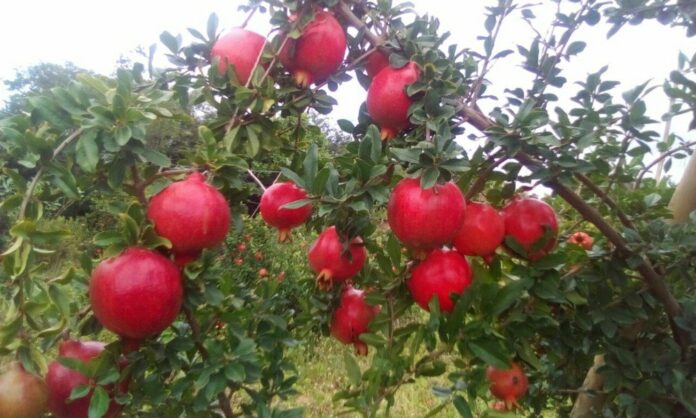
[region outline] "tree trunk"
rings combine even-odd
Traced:
[[[603,384],[603,377],[596,370],[604,364],[604,355],[596,355],[594,359],[594,364],[589,370],[583,383],[581,390],[583,391],[578,396],[569,416],[571,418],[598,418],[602,416],[601,412],[605,400],[605,396],[600,394],[589,394],[584,391],[590,391],[601,392]]]
[[[683,174],[682,178],[675,190],[668,207],[672,210],[674,222],[679,223],[685,222],[692,211],[696,210],[696,151],[694,151]]]

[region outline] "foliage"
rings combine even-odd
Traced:
[[[156,235],[145,214],[148,199],[173,180],[193,170],[204,171],[231,203],[236,226],[224,248],[207,251],[185,269],[186,297],[180,318],[170,328],[127,355],[131,389],[120,399],[131,416],[225,416],[296,417],[303,413],[283,402],[295,394],[298,367],[287,349],[325,334],[340,288],[324,293],[316,290],[303,258],[312,235],[302,230],[288,247],[269,243],[268,231],[243,214],[256,211],[254,178],[267,185],[281,175],[308,191],[314,210],[309,232],[336,225],[344,238],[362,237],[371,259],[353,284],[372,289],[367,301],[383,306],[368,333],[360,336],[374,354],[360,365],[350,354],[345,356],[347,384],[333,396],[344,412],[373,416],[391,411],[402,386],[434,377],[441,379],[433,391],[441,403],[428,414],[433,417],[450,404],[465,418],[490,399],[484,369],[522,362],[530,378],[530,393],[521,402],[521,415],[567,415],[595,355],[605,354],[602,416],[686,417],[696,415],[696,389],[694,245],[696,215],[683,225],[670,224],[665,204],[674,188],[647,178],[656,149],[667,165],[694,147],[676,134],[662,140],[647,112],[646,96],[661,91],[647,82],[627,90],[601,69],[582,80],[566,80],[562,69],[586,47],[577,32],[605,20],[614,25],[609,34],[650,17],[694,32],[690,3],[661,1],[613,2],[554,0],[557,12],[550,28],[536,28],[535,8],[549,5],[497,0],[487,9],[480,46],[448,45],[436,18],[418,15],[407,3],[333,0],[252,0],[245,9],[267,14],[276,28],[248,84],[241,86],[231,70],[221,76],[208,54],[219,34],[216,15],[210,17],[205,31],[188,30],[197,40],[189,45],[167,31],[160,36],[173,68],[145,72],[143,63],[119,69],[114,79],[82,73],[50,88],[36,81],[37,90],[18,101],[22,109],[0,120],[3,167],[3,210],[13,222],[3,256],[0,355],[15,355],[31,370],[42,371],[58,340],[71,333],[112,342],[108,352],[116,356],[123,343],[103,332],[82,298],[94,263],[135,244],[168,252],[168,241]],[[424,189],[452,179],[471,197],[502,206],[514,195],[550,188],[548,200],[562,217],[561,239],[581,229],[594,236],[595,246],[588,252],[564,241],[549,255],[531,264],[500,251],[490,265],[471,257],[475,283],[459,298],[452,313],[442,313],[434,300],[427,315],[417,310],[405,285],[413,261],[386,227],[384,209],[392,187],[404,176],[419,176]],[[398,68],[413,60],[422,69],[420,79],[406,90],[415,101],[410,110],[412,126],[398,138],[384,143],[363,105],[356,123],[338,121],[343,134],[331,129],[317,114],[329,114],[336,101],[331,92],[355,70],[364,88],[369,83],[359,60],[378,43],[390,53],[390,63]],[[349,33],[349,62],[323,85],[298,89],[275,57],[282,45],[299,34],[314,12],[313,6],[333,8],[343,24],[358,27]],[[662,87],[674,103],[668,118],[696,110],[694,58],[681,54],[680,65]],[[97,230],[80,255],[63,248],[66,237],[80,228],[45,220],[61,210],[47,203],[88,201],[84,221]],[[510,87],[500,99],[487,94],[488,70],[498,60],[514,60],[533,76],[532,84]],[[536,35],[530,44],[499,50],[496,37],[508,19],[527,20]],[[559,89],[574,90],[571,104],[558,101]],[[483,114],[477,103],[495,101],[491,115]],[[114,365],[95,381],[113,381]],[[270,278],[259,278],[262,266],[270,271]],[[462,147],[466,133],[472,142]]]

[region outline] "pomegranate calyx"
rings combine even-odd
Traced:
[[[367,356],[368,352],[368,345],[361,341],[355,341],[354,344],[356,355],[361,356]]]
[[[288,241],[288,242],[292,241],[291,229],[279,229],[278,234],[278,242],[282,243]]]
[[[308,72],[304,70],[298,69],[294,71],[293,77],[297,85],[302,88],[307,88],[312,84],[313,80],[313,75]]]
[[[316,284],[317,288],[323,291],[327,291],[331,290],[333,286],[332,273],[329,269],[322,269],[316,277]]]
[[[395,138],[397,135],[397,133],[395,129],[390,127],[382,127],[380,131],[380,134],[382,141],[388,141]]]

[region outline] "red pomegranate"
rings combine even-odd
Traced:
[[[465,199],[460,190],[454,183],[450,182],[436,185],[429,189],[422,189],[420,185],[420,179],[405,178],[399,182],[393,190],[388,203],[387,212],[388,223],[396,236],[407,246],[413,249],[423,251],[440,247],[451,242],[461,227],[465,217],[466,205]]]
[[[347,45],[344,29],[331,13],[327,11],[318,11],[311,22],[304,28],[300,37],[295,40],[289,40],[286,45],[279,53],[279,58],[284,67],[292,73],[297,84],[302,87],[306,87],[315,82],[320,83],[329,78],[340,66],[343,61]]]
[[[55,361],[49,365],[46,381],[49,397],[48,404],[51,412],[55,418],[88,418],[88,411],[92,393],[82,398],[71,401],[68,400],[73,389],[81,385],[89,385],[94,387],[94,383],[91,379],[76,371],[63,366],[59,362]],[[61,343],[59,347],[59,356],[78,360],[83,363],[87,363],[100,355],[106,346],[102,343],[94,341],[82,342],[69,340]],[[112,397],[108,410],[104,416],[106,418],[113,418],[119,415],[121,406],[114,401]],[[124,393],[127,389],[127,384],[120,383],[117,390]],[[113,397],[114,387],[105,387]]]
[[[367,102],[367,109],[370,116],[381,128],[381,137],[385,140],[393,138],[401,131],[410,125],[408,111],[413,101],[406,93],[406,87],[415,82],[419,78],[420,72],[418,67],[413,61],[404,66],[398,69],[390,67],[386,67],[375,76],[368,89]]]
[[[365,291],[355,289],[349,284],[343,291],[338,308],[334,312],[331,324],[331,333],[336,339],[345,344],[354,344],[357,354],[362,355],[367,355],[367,345],[359,339],[360,335],[368,331],[369,324],[379,312],[380,307],[368,305],[365,301]]]
[[[469,264],[465,258],[455,251],[450,251],[437,249],[430,252],[426,259],[413,268],[410,280],[406,283],[415,302],[424,310],[429,311],[429,303],[435,295],[438,299],[441,312],[451,312],[455,305],[449,296],[453,293],[462,294],[472,283],[472,272]]]
[[[511,368],[507,370],[501,370],[491,366],[487,367],[486,376],[490,383],[490,391],[496,398],[503,401],[509,410],[513,405],[517,405],[517,401],[527,392],[528,386],[528,378],[520,366],[516,363],[512,363]]]
[[[463,255],[478,256],[487,256],[493,254],[503,241],[505,233],[505,225],[502,217],[497,210],[487,204],[474,202],[469,202],[466,209],[466,213],[463,224],[453,242],[457,250]]]
[[[222,75],[226,73],[228,65],[234,66],[234,70],[237,78],[242,85],[245,85],[251,75],[259,56],[262,52],[266,42],[264,37],[254,32],[240,28],[234,28],[226,34],[218,39],[211,50],[211,57],[219,57],[218,73]]]
[[[192,254],[181,254],[175,253],[173,256],[173,261],[176,266],[183,270],[188,264],[197,260],[201,253],[199,252]]]
[[[269,274],[268,270],[266,268],[262,268],[258,270],[258,275],[260,278],[264,278],[268,276]]]
[[[383,69],[389,66],[389,56],[380,50],[376,50],[367,57],[366,60],[365,67],[368,75],[372,80]]]
[[[331,288],[334,282],[340,282],[355,276],[362,268],[365,262],[367,255],[366,249],[362,244],[362,240],[358,237],[354,238],[348,246],[349,251],[344,254],[344,245],[336,230],[336,226],[331,226],[321,233],[309,250],[308,257],[310,266],[317,275],[317,286],[323,289]]]
[[[141,339],[157,335],[171,324],[179,312],[183,299],[183,288],[179,271],[171,261],[156,252],[132,246],[119,255],[103,261],[95,268],[92,274],[89,291],[90,301],[95,315],[104,327],[121,336],[136,339]]]
[[[4,373],[0,374],[0,417],[5,418],[38,418],[42,416],[47,406],[48,395],[46,386],[43,380],[31,373],[27,372],[19,362],[13,362],[6,366]]]
[[[230,221],[230,211],[229,206],[223,195],[211,185],[207,184],[202,174],[195,172],[185,179],[171,184],[161,191],[151,199],[147,213],[148,217],[154,224],[156,232],[160,235],[170,240],[172,244],[172,252],[180,254],[195,254],[206,248],[213,247],[223,241],[229,229]]]
[[[502,211],[505,227],[505,234],[515,239],[526,254],[519,254],[511,249],[511,253],[525,258],[531,261],[537,260],[548,254],[556,245],[558,226],[555,212],[551,206],[541,200],[530,198],[522,198],[516,197]],[[546,232],[550,229],[550,233]]]
[[[568,238],[568,243],[573,245],[577,245],[588,251],[592,249],[593,243],[593,238],[584,232],[575,232]]]
[[[280,182],[274,184],[266,189],[261,197],[260,206],[260,213],[265,222],[279,230],[279,241],[282,242],[290,238],[290,230],[304,223],[311,215],[312,207],[308,204],[296,209],[288,209],[282,207],[286,204],[308,198],[307,193],[292,182]]]

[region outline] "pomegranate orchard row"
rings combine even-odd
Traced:
[[[603,79],[603,70],[582,81],[572,110],[546,111],[566,82],[560,67],[585,47],[572,39],[579,27],[596,25],[603,11],[617,28],[619,14],[605,3],[560,1],[548,40],[538,30],[531,46],[517,46],[535,82],[527,89],[508,87],[501,99],[488,94],[488,69],[514,52],[494,49],[503,21],[517,15],[533,26],[535,5],[502,0],[486,11],[482,49],[446,45],[437,20],[415,15],[406,3],[323,1],[250,1],[246,23],[220,35],[213,15],[204,34],[191,28],[194,44],[165,32],[161,38],[173,68],[163,70],[136,64],[132,70],[119,69],[114,80],[82,74],[70,85],[27,100],[27,110],[0,120],[0,137],[6,144],[7,173],[15,192],[1,206],[16,219],[9,248],[3,254],[2,312],[8,325],[0,325],[0,354],[16,357],[0,377],[0,418],[34,418],[48,411],[56,418],[136,416],[300,416],[302,411],[284,404],[296,393],[297,367],[287,351],[297,343],[328,334],[366,360],[345,355],[347,386],[333,397],[349,411],[372,417],[394,406],[398,389],[419,379],[441,376],[432,392],[442,400],[430,417],[450,405],[461,415],[508,413],[589,416],[685,416],[696,414],[693,339],[692,256],[694,227],[668,224],[658,204],[670,191],[652,180],[639,184],[655,136],[645,113],[646,84],[622,95],[625,104],[612,103],[617,83]],[[56,216],[63,210],[47,203],[57,199],[65,206],[83,200],[103,212],[93,244],[76,260],[50,259],[68,234],[45,226],[44,213]],[[296,267],[305,277],[269,272],[273,259],[245,274],[245,254],[255,242],[230,240],[253,226],[255,216],[276,230],[283,258],[297,250],[296,241],[317,235]],[[345,144],[312,139],[312,115],[330,113],[341,93],[332,93],[353,74],[367,91],[356,124],[343,120],[338,125],[353,137]],[[165,146],[158,149],[148,140],[154,125],[163,120],[195,120],[200,142],[173,166]],[[245,28],[266,12],[275,29],[266,37]],[[671,77],[675,109],[689,105],[680,89],[684,76]],[[499,100],[489,118],[477,104],[490,99]],[[600,386],[577,389],[601,373]],[[469,139],[479,145],[472,153],[460,145]],[[254,248],[254,260],[266,262],[262,250]],[[664,159],[687,147],[678,144]],[[604,395],[587,401],[588,392]]]

